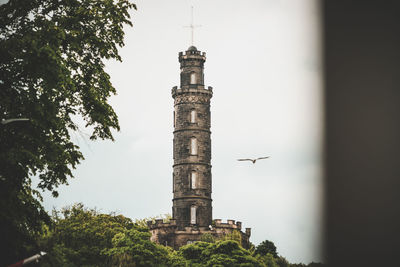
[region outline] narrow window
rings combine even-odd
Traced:
[[[173,124],[175,128],[176,126],[177,112],[177,108],[175,105],[174,109],[174,113],[173,120],[174,118]]]
[[[196,206],[191,206],[191,224],[196,224]]]
[[[191,147],[190,151],[191,150],[190,152],[192,152],[189,154],[193,155],[197,155],[197,139],[194,137],[192,137],[191,140],[190,149]]]
[[[196,77],[194,72],[193,71],[190,75],[190,84],[196,84]]]
[[[192,171],[191,174],[191,189],[196,189],[197,187],[197,175],[196,171]]]
[[[191,123],[195,123],[196,121],[196,110],[192,109],[194,110],[191,110],[190,117],[190,121]]]

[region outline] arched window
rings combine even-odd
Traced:
[[[192,109],[194,110],[191,110],[190,117],[190,121],[191,123],[195,123],[196,121],[196,110]]]
[[[190,84],[196,84],[196,76],[194,72],[193,71],[190,75]]]
[[[190,215],[191,220],[191,224],[196,224],[196,211],[197,207],[195,206],[191,206],[190,214],[191,216]]]
[[[197,139],[194,137],[191,138],[190,147],[190,154],[193,155],[197,155],[198,151]]]
[[[192,171],[190,176],[191,188],[192,189],[196,189],[197,187],[197,173],[196,171]]]

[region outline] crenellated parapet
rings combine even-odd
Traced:
[[[221,219],[214,219],[213,222],[213,226],[217,228],[225,228],[236,229],[241,231],[242,227],[242,222],[238,221],[235,224],[235,220],[228,219],[226,223],[223,223]],[[251,235],[251,228],[245,228],[245,233],[249,238]]]
[[[195,225],[178,228],[176,220],[173,219],[168,222],[164,222],[161,218],[154,221],[148,221],[147,224],[152,234],[151,241],[170,246],[176,249],[184,245],[200,240],[204,234],[210,234],[217,239],[222,238],[227,235],[231,234],[236,231],[240,233],[241,237],[242,246],[246,248],[250,247],[249,237],[250,239],[250,228],[247,228],[243,233],[242,229],[242,224],[240,221],[230,220],[230,219],[225,222],[219,219],[213,220],[212,224],[208,226],[201,226]]]
[[[181,64],[185,64],[187,62],[194,61],[198,61],[204,63],[206,60],[206,52],[202,52],[198,50],[193,46],[191,46],[187,51],[183,52],[179,52],[179,56],[178,57],[179,61]],[[192,62],[191,62],[192,64],[194,63]]]
[[[163,219],[156,219],[155,221],[151,220],[146,222],[148,227],[150,230],[160,228],[176,227],[176,221],[175,219],[171,219],[167,222],[164,222]]]

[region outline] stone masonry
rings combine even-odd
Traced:
[[[179,52],[179,60],[181,67],[180,88],[174,87],[171,94],[174,99],[174,126],[173,157],[174,161],[173,170],[173,196],[172,219],[169,223],[164,223],[160,220],[148,223],[152,235],[151,240],[164,245],[168,245],[176,249],[183,245],[199,240],[203,234],[208,233],[218,237],[231,233],[236,230],[240,232],[242,237],[242,246],[249,247],[250,228],[246,228],[246,232],[241,232],[241,222],[230,220],[223,224],[219,219],[212,221],[212,201],[211,197],[212,187],[211,162],[210,100],[213,94],[212,87],[204,88],[204,63],[206,59],[206,54],[199,51],[192,45],[185,53]]]

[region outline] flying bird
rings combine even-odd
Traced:
[[[270,157],[268,156],[266,157],[260,157],[256,159],[238,159],[238,161],[250,161],[254,164],[255,164],[257,160],[264,159],[266,159]]]

